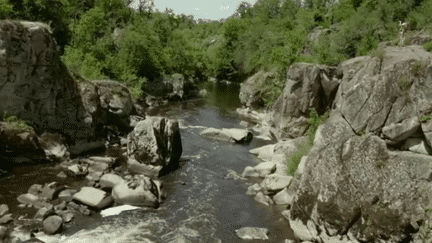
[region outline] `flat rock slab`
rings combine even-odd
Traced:
[[[272,172],[275,172],[276,170],[276,163],[272,161],[267,161],[269,162],[265,162],[261,163],[254,167],[255,171],[259,174],[260,177],[265,177]]]
[[[251,141],[253,137],[253,134],[249,131],[245,129],[232,128],[230,129],[222,128],[224,129],[208,128],[200,133],[201,136],[220,140],[225,141],[239,143],[247,143]]]
[[[261,184],[262,186],[268,190],[280,190],[286,188],[290,183],[293,178],[292,176],[284,176],[276,174],[270,174],[269,176],[268,174]]]
[[[249,227],[244,227],[238,230],[235,230],[238,237],[244,240],[252,240],[256,239],[261,240],[268,240],[269,238],[267,237],[268,231],[269,230],[265,228]]]
[[[35,195],[28,193],[25,194],[19,195],[17,199],[20,203],[32,205],[39,201],[39,197]]]
[[[287,188],[284,188],[284,189],[275,195],[274,194],[273,200],[275,204],[280,205],[287,204],[291,204],[293,199],[293,195],[290,195]]]
[[[78,201],[91,207],[98,208],[100,209],[105,207],[112,203],[112,199],[109,195],[108,197],[105,191],[91,187],[82,187],[80,191],[73,196],[73,199]]]
[[[141,207],[134,206],[128,205],[122,205],[120,206],[114,207],[103,210],[100,213],[102,217],[113,216],[113,215],[117,215],[124,211],[134,210],[137,209],[141,209]]]
[[[99,183],[102,188],[112,188],[118,184],[120,184],[124,182],[124,180],[119,175],[108,173],[110,174],[104,174],[100,179]]]

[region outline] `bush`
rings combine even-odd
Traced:
[[[9,2],[8,0],[0,0],[0,19],[3,19],[8,15],[12,13],[13,13],[13,7]]]
[[[288,157],[287,164],[288,162],[288,169],[287,174],[293,176],[300,162],[302,157],[308,154],[310,150],[313,146],[313,142],[315,138],[315,134],[319,126],[320,125],[325,123],[329,117],[331,111],[326,111],[323,115],[319,116],[314,108],[310,108],[309,119],[308,118],[309,127],[307,131],[308,139],[306,142],[297,147],[297,151]]]
[[[7,114],[6,110],[3,115],[3,120],[5,123],[7,128],[10,129],[18,129],[23,130],[29,132],[32,130],[32,127],[31,127],[24,121],[17,118],[17,117],[10,114]]]
[[[430,52],[432,52],[432,41],[431,41],[429,42],[428,42],[423,45],[424,49]]]

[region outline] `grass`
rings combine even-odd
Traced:
[[[417,60],[412,67],[411,71],[414,76],[417,77],[425,77],[427,73],[426,74],[427,68],[426,70],[427,64],[427,62],[423,60]]]
[[[5,111],[3,116],[3,120],[6,124],[6,127],[9,129],[20,129],[29,132],[32,130],[32,127],[28,125],[25,121],[19,119],[15,116],[9,114]]]
[[[384,161],[380,160],[381,161],[377,161],[376,164],[379,169],[383,168],[385,164]]]
[[[426,222],[425,222],[421,225],[419,229],[419,233],[423,241],[424,240],[429,240],[432,235],[431,236],[432,228],[432,224],[429,219],[432,214],[432,208],[426,208],[425,211],[428,217],[427,216]]]
[[[370,56],[375,57],[376,57],[381,61],[383,60],[385,56],[385,52],[382,46],[380,46],[377,48],[372,50],[369,54]]]
[[[428,52],[432,52],[432,41],[431,41],[429,42],[428,42],[424,44],[423,45],[424,49],[428,51]]]
[[[287,160],[288,165],[288,169],[287,174],[293,176],[294,176],[302,157],[308,154],[310,150],[313,146],[313,142],[315,138],[315,134],[317,130],[319,125],[324,124],[327,120],[330,114],[330,110],[326,112],[322,115],[320,117],[314,108],[310,108],[309,118],[308,123],[309,123],[309,127],[307,131],[308,140],[302,144],[298,148],[297,146],[297,151],[290,155]]]
[[[432,119],[430,115],[423,115],[420,119],[421,122],[427,122]]]

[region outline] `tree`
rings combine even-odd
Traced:
[[[237,7],[237,8],[231,17],[243,18],[247,18],[252,16],[252,11],[251,13],[252,8],[252,4],[248,2],[244,1],[242,1]]]
[[[13,5],[8,2],[10,1],[6,0],[0,0],[0,19],[3,19],[10,14],[13,13]]]
[[[97,38],[101,37],[103,34],[104,25],[106,20],[104,11],[99,7],[95,7],[83,14],[82,17],[74,27],[73,31],[74,35],[73,42],[72,44],[85,50],[89,50],[90,46],[95,44]]]

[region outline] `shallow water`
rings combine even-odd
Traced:
[[[182,139],[183,152],[179,169],[161,178],[167,191],[167,197],[158,209],[147,209],[123,212],[119,215],[102,218],[97,215],[90,218],[77,219],[65,227],[61,242],[75,243],[80,242],[191,242],[245,242],[236,236],[235,230],[247,226],[269,228],[269,240],[264,242],[282,242],[286,239],[293,239],[293,234],[288,222],[280,213],[285,207],[271,206],[266,206],[254,201],[253,197],[245,194],[248,186],[255,182],[246,180],[229,180],[223,179],[230,169],[241,174],[245,167],[249,165],[253,166],[259,162],[248,150],[269,143],[258,139],[253,139],[249,145],[236,145],[202,138],[199,133],[207,127],[222,128],[239,128],[240,118],[234,110],[241,106],[238,98],[239,86],[234,84],[230,85],[218,83],[206,83],[200,88],[206,88],[209,94],[205,99],[199,99],[157,108],[147,112],[151,116],[164,116],[179,120]],[[25,192],[31,184],[22,187]]]

